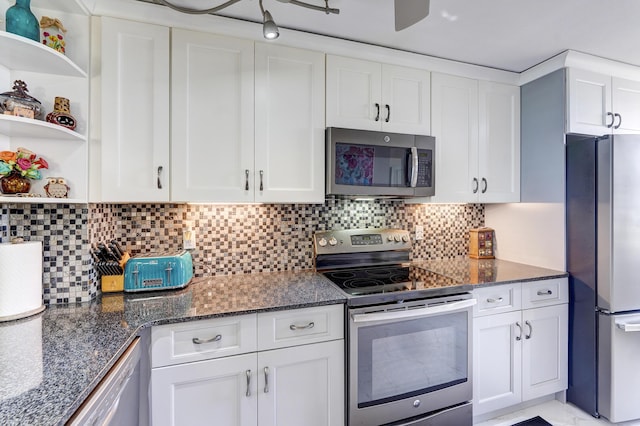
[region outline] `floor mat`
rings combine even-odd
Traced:
[[[550,422],[545,421],[542,417],[538,416],[535,417],[524,421],[522,421],[514,424],[511,426],[552,426]]]

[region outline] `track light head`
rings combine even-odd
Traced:
[[[272,40],[279,38],[279,30],[272,17],[269,11],[264,11],[263,18],[263,34],[265,39]]]

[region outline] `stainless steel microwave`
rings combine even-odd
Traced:
[[[431,196],[435,195],[435,138],[430,136],[401,134],[330,127],[326,131],[326,194],[331,195],[351,197],[364,196],[396,197],[401,198]]]

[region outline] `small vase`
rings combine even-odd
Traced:
[[[0,189],[3,194],[11,194],[28,193],[30,189],[31,184],[29,179],[23,176],[18,172],[13,171],[4,177],[0,178]]]
[[[46,115],[46,121],[55,124],[65,127],[73,131],[76,127],[76,122],[75,118],[71,115],[70,110],[70,103],[67,98],[59,97],[55,97],[54,106],[54,111]]]
[[[39,43],[40,41],[40,26],[37,19],[30,9],[30,0],[16,0],[16,4],[7,9],[6,14],[6,31],[12,33],[31,39]]]

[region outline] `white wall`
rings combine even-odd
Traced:
[[[485,225],[495,230],[496,240],[496,257],[499,259],[528,264],[540,267],[564,271],[566,267],[565,252],[565,215],[563,203],[518,203],[516,204],[486,204],[485,209]]]

